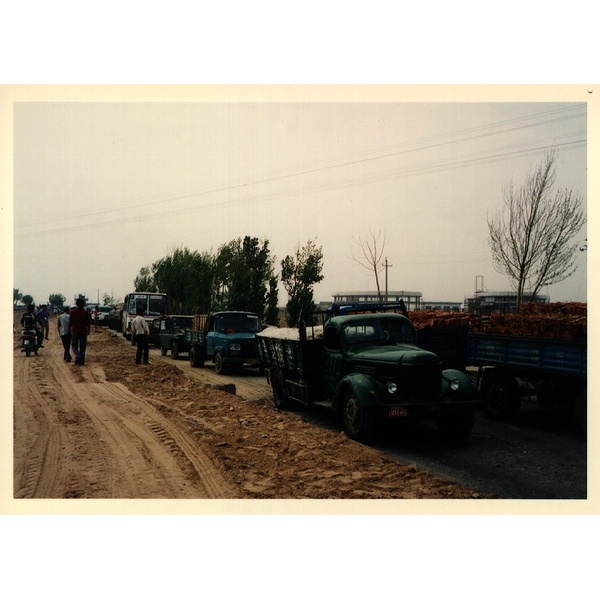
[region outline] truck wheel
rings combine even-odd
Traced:
[[[521,400],[520,389],[515,379],[507,374],[501,373],[493,373],[488,384],[484,387],[482,395],[483,406],[487,415],[493,419],[506,421],[514,419],[519,411]]]
[[[172,359],[177,360],[179,357],[179,350],[178,343],[174,341],[171,347],[171,355]]]
[[[437,429],[442,439],[449,442],[458,442],[463,441],[470,435],[474,422],[474,411],[466,411],[447,415],[436,420]]]
[[[374,409],[360,406],[354,391],[350,389],[345,394],[342,405],[342,418],[344,430],[347,436],[358,441],[367,441],[373,438],[377,429],[378,422],[377,415]]]
[[[202,357],[202,353],[197,347],[192,347],[189,352],[190,366],[196,368],[204,366],[204,361]]]
[[[218,374],[222,374],[224,370],[224,364],[223,360],[222,355],[219,351],[215,355],[214,359],[215,371]]]
[[[163,347],[162,346],[160,350],[161,356],[166,356],[167,354],[167,349]]]
[[[273,401],[275,408],[282,410],[289,409],[291,401],[287,392],[283,372],[279,369],[275,369],[272,374],[271,380],[273,396]]]
[[[26,346],[25,351],[26,356],[29,357],[30,357],[31,353],[31,348],[30,346]]]

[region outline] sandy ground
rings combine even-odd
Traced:
[[[469,499],[482,497],[468,488],[388,459],[376,450],[348,439],[344,434],[318,428],[304,421],[300,413],[277,411],[265,401],[264,392],[231,394],[211,386],[218,378],[210,367],[192,370],[178,368],[178,361],[153,355],[149,365],[134,365],[135,348],[107,328],[90,333],[86,363],[83,367],[62,361],[62,347],[53,319],[49,338],[37,356],[26,357],[19,349],[19,334],[14,335],[14,498],[245,499]]]

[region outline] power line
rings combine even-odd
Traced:
[[[27,227],[45,226],[74,219],[93,217],[131,210],[136,210],[192,197],[204,196],[247,188],[262,184],[355,165],[398,156],[412,152],[422,151],[484,137],[506,133],[521,129],[545,125],[572,118],[579,118],[586,115],[580,113],[565,115],[549,119],[547,117],[574,110],[571,106],[534,115],[522,117],[447,134],[426,138],[397,147],[395,151],[316,167],[309,169],[286,172],[243,183],[227,184],[206,190],[194,190],[178,195],[122,207],[118,207],[71,216],[65,216],[39,223],[28,223],[20,226]],[[315,187],[302,189],[302,193],[345,187],[402,176],[425,174],[433,170],[439,171],[460,168],[537,154],[548,147],[539,147],[518,151],[510,150],[530,143],[525,142],[494,150],[507,150],[507,152],[488,156],[468,155],[458,160],[440,164],[435,163],[397,169],[390,173],[364,177],[347,183],[319,184]],[[234,204],[255,202],[278,196],[284,192],[272,192],[258,195],[248,200],[228,200],[221,202],[214,202],[204,206],[189,206],[178,209],[168,209],[157,213],[135,216],[139,221],[180,212],[200,211]],[[123,219],[119,218],[88,225],[77,225],[41,231],[58,233],[102,226],[109,226]],[[581,148],[586,142],[584,138],[567,143],[553,145],[567,149]],[[40,234],[38,233],[16,233],[14,237],[19,238]],[[571,137],[578,134],[565,134],[553,140]],[[534,118],[545,119],[524,124]],[[410,149],[399,149],[407,146],[417,146]],[[447,140],[432,143],[437,140]],[[496,128],[495,132],[490,130]]]

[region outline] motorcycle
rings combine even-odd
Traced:
[[[23,329],[21,336],[21,343],[22,347],[21,351],[25,353],[28,358],[30,356],[32,351],[37,355],[38,350],[37,339],[37,333],[35,330],[31,330]]]

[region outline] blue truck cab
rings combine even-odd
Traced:
[[[261,329],[260,319],[255,313],[243,311],[220,311],[206,315],[195,315],[194,320],[194,328],[185,331],[185,340],[189,346],[190,366],[195,367],[202,367],[207,360],[211,360],[215,366],[215,371],[220,374],[227,367],[258,366],[257,361],[256,335]]]

